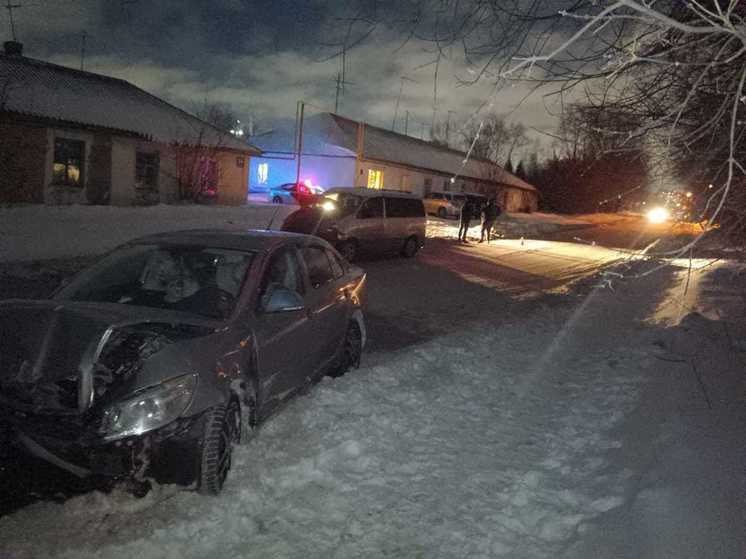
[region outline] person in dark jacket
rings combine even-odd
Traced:
[[[475,210],[473,203],[469,198],[466,198],[460,210],[460,216],[459,241],[466,243],[469,226]]]
[[[490,198],[482,211],[482,224],[480,240],[479,243],[484,242],[486,236],[488,244],[489,243],[494,225],[497,218],[501,214],[501,209],[496,203],[494,199]]]

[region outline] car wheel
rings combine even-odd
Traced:
[[[446,219],[447,217],[447,213],[445,208],[441,207],[437,209],[437,216],[442,219]]]
[[[416,255],[419,249],[419,243],[416,237],[412,236],[407,239],[404,244],[402,248],[401,254],[405,257],[410,258]]]
[[[353,262],[357,257],[358,253],[358,249],[357,245],[355,241],[350,240],[342,242],[338,247],[339,253],[349,262]]]
[[[203,438],[200,469],[199,492],[203,494],[216,495],[220,493],[231,466],[233,444],[239,443],[241,431],[241,421],[240,406],[236,400],[232,399],[229,403],[217,406],[208,411],[205,420],[205,429]]]
[[[349,324],[339,360],[337,364],[329,375],[334,378],[342,376],[348,371],[359,367],[362,353],[362,335],[359,324],[353,319]]]
[[[272,198],[272,202],[275,204],[282,204],[282,198],[279,196],[275,196]]]

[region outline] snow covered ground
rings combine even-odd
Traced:
[[[100,254],[137,236],[172,230],[196,228],[266,228],[271,221],[271,228],[278,229],[288,214],[295,210],[298,206],[269,204],[253,201],[250,205],[240,206],[159,205],[149,207],[75,206],[40,206],[36,205],[0,208],[0,262],[65,258]],[[502,221],[504,230],[514,236],[527,236],[568,227],[582,227],[584,222],[561,216],[545,214],[511,214]],[[428,223],[429,235],[447,238],[457,236],[458,222],[430,218]],[[472,234],[478,234],[479,228],[475,220]]]
[[[664,269],[638,280],[618,280],[611,289],[588,289],[573,305],[547,306],[537,301],[536,312],[495,326],[492,320],[403,350],[369,354],[362,368],[340,379],[323,382],[256,431],[249,443],[241,446],[224,494],[211,499],[163,486],[141,501],[124,494],[91,493],[60,504],[38,503],[0,519],[0,557],[200,558],[217,557],[395,557],[742,558],[744,554],[744,356],[746,272],[725,266],[702,268],[690,286],[699,296],[680,299],[687,273]],[[678,314],[687,315],[693,303],[721,321],[691,314],[682,325],[663,329],[659,321],[672,321],[671,301],[679,301]]]
[[[0,559],[43,557],[84,558],[338,557],[599,558],[745,558],[746,459],[744,455],[746,340],[746,269],[730,263],[697,262],[689,275],[686,260],[633,280],[646,264],[637,262],[615,275],[587,279],[564,296],[542,296],[549,270],[581,277],[616,258],[617,252],[563,243],[515,240],[476,246],[437,240],[416,259],[371,262],[371,306],[387,329],[400,336],[408,323],[441,322],[400,345],[373,339],[362,368],[340,379],[324,381],[253,433],[240,448],[224,494],[211,499],[172,487],[158,487],[141,501],[121,492],[85,494],[62,503],[39,502],[0,518]],[[240,208],[202,207],[105,208],[80,207],[0,209],[0,262],[67,257],[98,253],[132,237],[156,231],[189,227],[264,227],[277,207],[260,205]],[[507,296],[493,269],[524,290],[541,284],[534,299],[517,301]]]
[[[197,228],[266,228],[271,220],[273,229],[278,229],[293,207],[257,204],[242,206],[160,205],[145,207],[83,206],[47,206],[35,205],[0,208],[0,262],[34,260],[83,256],[103,253],[137,236],[166,231]]]

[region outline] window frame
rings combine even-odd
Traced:
[[[265,279],[267,278],[274,260],[285,252],[290,253],[295,262],[296,268],[296,278],[298,289],[296,292],[304,301],[306,296],[307,290],[306,280],[307,274],[305,270],[305,263],[296,246],[292,245],[285,245],[278,248],[269,255],[260,275],[256,291],[256,300],[254,307],[258,313],[265,313],[263,306],[264,295],[268,285],[265,285]]]
[[[160,164],[160,153],[157,151],[150,151],[136,150],[135,157],[135,189],[143,191],[158,192],[159,188]],[[154,169],[153,180],[154,184],[146,184],[141,180],[142,178],[139,173],[141,168],[139,160],[141,158],[153,158],[153,161],[149,162],[148,165],[153,165]],[[144,175],[147,176],[147,171]]]
[[[372,169],[368,169],[367,188],[378,190],[382,190],[384,187],[384,171],[379,169],[374,169],[370,168]]]
[[[381,194],[381,196],[376,196],[370,197],[365,199],[358,209],[356,213],[356,219],[383,219],[385,215],[384,202],[384,198]],[[368,216],[362,216],[361,213],[366,207],[367,204],[371,203],[375,200],[380,200],[381,207],[380,208],[380,215]]]
[[[85,140],[63,137],[62,136],[54,138],[53,154],[52,177],[52,185],[78,189],[85,188],[85,172],[86,144]],[[77,181],[70,181],[70,177],[69,168],[73,165],[69,156],[69,145],[77,145],[80,151],[78,163],[77,167],[79,172]],[[59,165],[64,165],[64,177],[61,181],[56,178],[55,166]],[[60,152],[57,151],[65,144],[65,155],[66,161],[59,160]]]
[[[328,256],[326,247],[316,244],[310,244],[299,247],[300,259],[301,260],[306,269],[306,275],[310,288],[315,290],[335,281],[340,278],[336,277],[335,276],[333,268]],[[326,262],[329,276],[325,281],[319,282],[314,282],[314,279],[311,274],[311,269],[305,255],[305,251],[319,251],[323,256],[324,261]]]
[[[265,185],[268,183],[269,171],[269,166],[267,162],[262,162],[257,164],[257,185]]]

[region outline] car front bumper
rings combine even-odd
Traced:
[[[201,438],[203,431],[203,414],[187,418],[181,418],[161,428],[145,434],[111,442],[104,441],[77,418],[10,414],[0,416],[0,430],[5,433],[6,443],[20,451],[52,464],[79,477],[156,479],[160,483],[173,483],[188,485],[194,482],[198,475]]]

